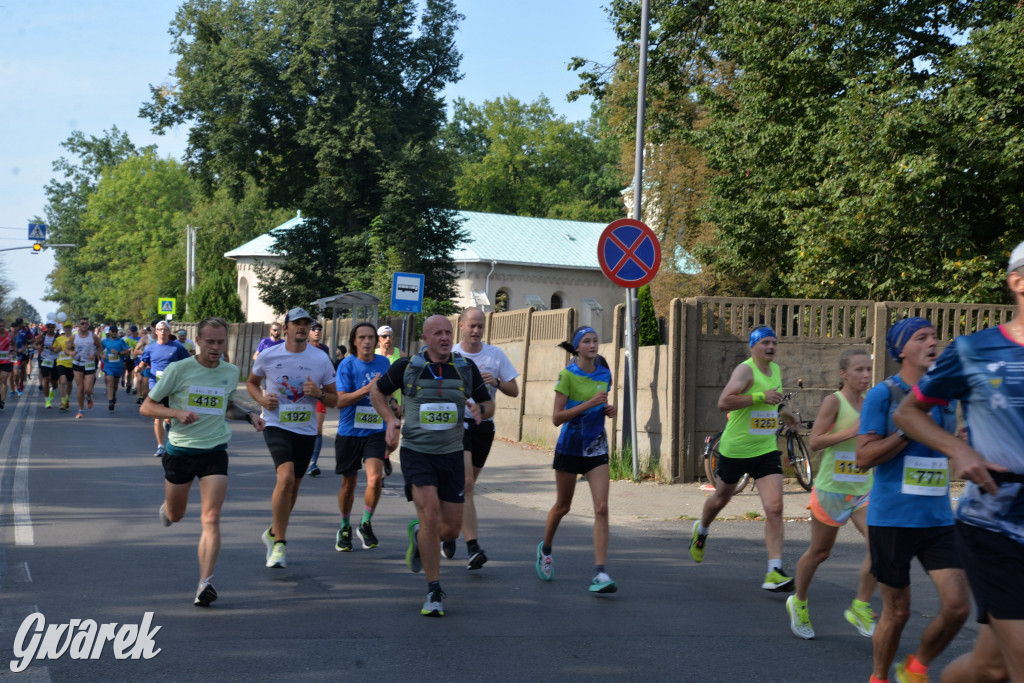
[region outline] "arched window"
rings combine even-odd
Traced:
[[[557,292],[551,295],[549,310],[554,310],[561,309],[563,304],[563,297],[561,293]]]
[[[495,296],[494,307],[494,312],[504,312],[509,310],[510,295],[508,290],[503,288],[498,291]]]

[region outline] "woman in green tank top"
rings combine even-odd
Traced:
[[[849,349],[842,354],[839,362],[840,390],[826,397],[816,418],[810,437],[811,449],[823,451],[808,509],[812,511],[810,546],[800,559],[797,566],[794,596],[789,597],[786,604],[792,632],[799,637],[809,639],[814,637],[807,606],[807,595],[810,583],[819,565],[827,559],[834,544],[840,527],[851,520],[867,541],[866,514],[873,473],[857,468],[855,454],[860,412],[865,392],[870,386],[872,363],[869,354],[864,349]],[[870,637],[874,630],[874,616],[871,611],[870,600],[877,583],[870,571],[870,554],[866,553],[860,569],[856,597],[845,613],[846,618],[863,636]]]

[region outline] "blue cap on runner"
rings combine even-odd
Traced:
[[[577,331],[572,340],[572,348],[577,349],[582,340],[585,335],[589,333],[593,333],[597,335],[596,331],[590,327],[583,327]]]
[[[922,317],[910,317],[899,321],[891,327],[886,337],[886,347],[891,357],[898,362],[901,362],[900,355],[905,345],[917,330],[929,327],[933,327],[932,323],[928,320]]]
[[[776,338],[777,336],[773,329],[765,325],[752,330],[749,337],[749,346],[752,348],[759,340],[769,337]]]

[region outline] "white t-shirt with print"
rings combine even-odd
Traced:
[[[320,349],[307,345],[304,351],[295,353],[288,351],[285,343],[263,350],[253,364],[252,374],[265,378],[265,392],[278,394],[278,410],[263,409],[262,416],[268,426],[278,427],[299,434],[315,435],[317,431],[316,416],[316,398],[304,394],[302,387],[308,378],[319,387],[335,384],[335,369],[327,355]]]

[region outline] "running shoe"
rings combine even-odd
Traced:
[[[162,457],[165,453],[165,448],[161,443],[157,448],[154,454],[154,457]],[[80,410],[80,414],[81,416],[81,412]]]
[[[52,399],[53,398],[49,397],[45,399],[45,408],[48,409],[52,408]]]
[[[412,572],[417,573],[422,570],[422,563],[420,557],[418,545],[418,536],[419,524],[418,520],[412,520],[408,526],[409,543],[406,554],[406,562],[409,568]]]
[[[194,601],[194,605],[202,607],[207,607],[218,598],[217,593],[213,586],[208,582],[200,582],[196,594]]]
[[[20,389],[16,391],[17,398],[18,396],[19,398],[23,396],[23,391]]]
[[[611,579],[607,573],[601,572],[595,576],[589,588],[590,592],[602,594],[609,594],[617,592],[617,585],[615,581]]]
[[[162,503],[159,510],[159,517],[161,522],[165,527],[169,527],[173,522],[169,518],[166,512],[165,503]]]
[[[275,537],[271,533],[271,527],[268,527],[261,536],[261,540],[265,546],[266,550],[266,559],[269,567],[269,563],[273,550]]]
[[[307,470],[306,474],[311,477],[316,477],[321,475],[321,471],[316,463],[312,463]]]
[[[114,411],[115,409],[115,401],[112,400],[108,402],[108,410],[110,411]]]
[[[135,401],[137,405],[141,405],[144,401],[144,399],[143,398],[139,398]]]
[[[86,405],[87,409],[92,409],[93,407],[93,398],[91,394],[88,394],[87,397]]]
[[[467,570],[478,570],[486,563],[488,559],[483,549],[479,547],[476,551],[470,554],[467,565]]]
[[[59,410],[65,412],[69,411],[69,404],[65,402],[61,402],[59,406]]]
[[[429,616],[440,617],[445,615],[442,601],[447,596],[442,590],[437,589],[430,592],[421,610],[421,614],[425,616]]]
[[[336,541],[335,550],[342,552],[350,552],[352,549],[352,526],[346,526],[339,529],[336,535]]]
[[[364,549],[370,549],[378,547],[379,543],[377,538],[375,535],[369,522],[363,522],[356,530],[356,534],[362,543]]]
[[[875,629],[875,616],[870,607],[862,607],[855,604],[851,604],[850,608],[844,611],[844,615],[848,622],[856,628],[861,635],[868,638],[872,637]]]
[[[791,631],[798,637],[804,639],[812,639],[816,636],[809,618],[809,614],[806,604],[799,606],[795,605],[796,595],[790,595],[787,599],[785,605],[789,618]]]
[[[5,401],[2,399],[0,399],[0,410],[4,410],[5,406]],[[1,390],[0,390],[1,393],[3,391]]]
[[[895,678],[900,683],[928,683],[928,678],[927,673],[917,673],[910,671],[907,667],[910,658],[909,654],[904,661],[897,664],[895,668]]]
[[[446,559],[452,559],[456,552],[456,541],[441,541],[441,550],[442,556]]]
[[[79,410],[76,415],[76,419],[79,419],[84,418],[84,411],[80,410]]]
[[[275,542],[270,555],[266,563],[267,568],[286,568],[286,545],[282,542]]]
[[[781,568],[767,572],[761,588],[774,592],[788,592],[794,590],[794,583],[793,578],[785,574]]]
[[[537,545],[537,554],[536,567],[539,578],[546,581],[551,581],[553,578],[553,561],[551,555],[545,555],[543,552],[543,541]]]
[[[700,522],[699,520],[694,522],[691,539],[689,546],[689,553],[691,557],[695,562],[699,563],[703,561],[704,557],[707,534],[702,535],[698,533]]]
[[[384,462],[384,471],[385,477],[391,476],[393,469],[392,464],[389,457],[385,455]]]

